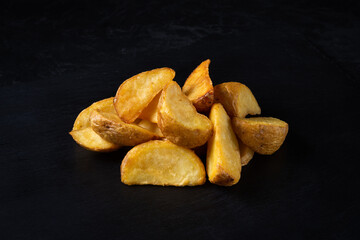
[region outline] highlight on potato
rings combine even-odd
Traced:
[[[272,154],[279,149],[285,140],[289,128],[287,123],[279,119],[268,117],[247,117],[247,115],[257,115],[261,113],[261,109],[251,90],[244,84],[237,82],[224,82],[213,87],[209,72],[210,59],[207,59],[194,69],[185,82],[182,88],[174,81],[175,71],[168,67],[154,69],[140,73],[124,81],[117,90],[115,96],[94,103],[80,112],[75,121],[70,134],[81,147],[95,152],[109,152],[118,150],[123,146],[134,146],[127,153],[122,162],[120,168],[121,181],[127,185],[191,186],[201,185],[205,183],[207,174],[210,183],[222,186],[232,186],[239,182],[243,167],[253,162],[254,153],[267,155]],[[206,162],[205,168],[199,156]]]

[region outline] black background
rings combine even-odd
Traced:
[[[358,96],[360,73],[360,22],[358,1],[329,1],[325,3],[280,1],[219,2],[201,1],[164,2],[154,1],[137,2],[133,1],[8,1],[0,6],[0,186],[0,239],[178,239],[359,239],[359,171],[357,167],[359,135],[358,121],[359,109],[355,102]],[[196,66],[207,58],[211,58],[210,75],[215,84],[227,81],[239,81],[250,87],[262,108],[262,115],[276,117],[287,121],[290,126],[289,134],[282,148],[272,156],[256,155],[249,165],[243,168],[241,181],[233,187],[220,187],[207,182],[204,186],[183,188],[146,186],[128,187],[120,182],[119,166],[128,148],[109,154],[94,153],[80,148],[68,134],[78,113],[94,102],[114,95],[122,81],[140,72],[165,65],[176,70],[175,80],[181,85]]]

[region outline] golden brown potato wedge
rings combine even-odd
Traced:
[[[148,130],[154,133],[160,138],[164,138],[164,136],[159,128],[157,124],[144,119],[138,121],[140,122],[137,122],[138,120],[134,123],[138,126]]]
[[[154,132],[133,123],[128,124],[124,122],[119,118],[114,109],[111,111],[107,112],[95,110],[91,113],[90,120],[92,129],[100,136],[104,139],[115,144],[125,146],[134,146],[138,144],[146,142],[150,140],[156,139],[160,139],[161,136],[158,135]],[[141,124],[144,125],[144,123]]]
[[[92,130],[90,122],[90,116],[92,112],[96,109],[100,109],[103,111],[109,111],[114,108],[113,105],[113,97],[112,97],[94,103],[90,106],[82,111],[75,120],[73,128],[70,134],[77,143],[81,146],[89,150],[101,152],[107,152],[114,151],[120,148],[121,146],[107,141],[99,136],[99,135]]]
[[[155,97],[149,104],[141,113],[139,117],[140,119],[147,120],[153,123],[157,123],[157,108],[159,100],[161,93],[160,91]]]
[[[244,166],[248,164],[253,157],[254,153],[254,152],[251,148],[247,146],[244,143],[243,144],[239,138],[238,141],[240,151],[241,161],[241,165]]]
[[[184,94],[179,86],[176,82],[170,82],[164,89],[160,98],[158,108],[158,125],[162,132],[167,139],[176,144],[189,148],[193,148],[205,144],[212,134],[212,122],[205,116],[198,113],[191,102]]]
[[[214,126],[214,133],[208,142],[206,166],[208,177],[210,182],[218,185],[229,186],[236,184],[240,180],[241,166],[241,157],[237,139],[235,134],[232,129],[231,121],[225,110],[221,104],[216,103],[211,107],[210,118]]]
[[[157,141],[150,141],[139,145],[131,149],[126,155],[121,164],[121,181],[128,185],[145,185],[148,184],[155,185],[188,186],[202,185],[206,182],[204,165],[194,152],[190,150],[167,141],[155,140]]]
[[[243,143],[250,147],[251,149],[260,154],[270,155],[277,151],[283,143],[285,139],[288,132],[288,124],[281,120],[275,118],[269,117],[238,118],[234,117],[232,120],[234,130]]]
[[[211,60],[207,59],[200,64],[190,75],[183,86],[182,90],[185,94],[190,100],[199,112],[208,112],[210,109],[214,101],[214,90],[213,85],[211,79],[209,75],[209,66]]]
[[[175,71],[169,68],[160,68],[149,71],[143,72],[132,77],[123,82],[118,89],[114,101],[114,105],[117,113],[121,120],[127,123],[131,123],[135,121],[141,113],[149,104],[154,98],[175,76]]]
[[[70,134],[77,143],[84,148],[88,150],[99,152],[109,152],[117,150],[122,146],[107,141],[94,132],[91,127],[87,127],[87,128],[76,130],[71,131]]]
[[[245,85],[238,82],[227,82],[214,86],[215,96],[215,102],[221,103],[227,112],[230,117],[235,117],[244,118],[247,114],[253,115],[260,114],[261,110],[259,106],[257,101],[249,88]]]

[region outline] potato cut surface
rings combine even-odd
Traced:
[[[241,166],[241,157],[238,142],[235,134],[232,129],[231,121],[225,110],[221,104],[216,103],[211,107],[210,118],[214,126],[214,133],[208,142],[207,155],[206,168],[209,180],[212,183],[225,186],[230,186],[235,184],[240,180]]]
[[[275,118],[269,117],[263,117],[243,118],[243,119],[234,117],[232,121],[234,130],[243,143],[259,154],[271,155],[280,148],[284,141],[288,132],[288,124],[281,120]]]
[[[209,67],[210,61],[209,59],[202,62],[190,75],[187,79],[182,89],[185,94],[190,100],[199,112],[207,112],[213,104],[214,100],[214,90],[213,85],[211,79],[209,75]]]
[[[236,82],[227,82],[214,86],[215,96],[215,102],[221,103],[227,112],[230,117],[235,117],[244,118],[247,114],[253,115],[260,114],[261,110],[259,106],[257,101],[251,91],[246,85]]]
[[[128,185],[146,185],[148,184],[155,185],[186,186],[202,185],[206,180],[204,167],[201,161],[194,152],[190,150],[167,141],[156,140],[141,144],[131,149],[126,155],[121,164],[121,181]]]
[[[147,120],[153,123],[157,123],[157,108],[159,100],[161,93],[160,91],[155,97],[149,104],[141,113],[139,117],[140,119]]]
[[[81,146],[91,151],[106,152],[114,151],[120,148],[121,146],[108,141],[102,138],[96,133],[91,129],[90,116],[93,111],[97,109],[103,111],[110,111],[114,108],[113,105],[113,99],[112,97],[94,103],[90,106],[82,111],[77,117],[74,123],[73,128],[70,134],[77,143]]]
[[[160,68],[149,71],[143,72],[132,77],[123,82],[118,89],[114,101],[114,105],[117,113],[121,120],[127,123],[131,123],[135,121],[141,113],[150,103],[155,97],[175,76],[175,71],[169,68]]]
[[[205,144],[212,134],[212,123],[206,116],[198,113],[189,99],[184,94],[179,86],[176,82],[170,82],[164,89],[161,95],[158,107],[158,125],[165,137],[172,142],[179,145],[189,148],[193,148]]]

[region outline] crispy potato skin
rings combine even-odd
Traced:
[[[277,151],[283,143],[285,139],[288,132],[288,124],[285,122],[275,118],[268,117],[240,118],[232,118],[232,121],[234,130],[243,143],[250,147],[251,149],[260,154],[266,155],[270,155]]]
[[[215,97],[215,102],[221,103],[227,112],[230,117],[235,117],[244,118],[247,114],[253,115],[260,114],[261,110],[254,96],[249,88],[245,85],[238,82],[228,82],[219,84],[214,87]]]
[[[168,141],[154,140],[136,146],[127,153],[121,164],[120,173],[121,171],[121,180],[124,184],[131,185],[148,185],[146,184],[165,186],[193,186],[205,184],[206,178],[204,165],[194,152],[186,148],[179,146]]]
[[[115,144],[125,146],[134,146],[141,143],[147,142],[147,141],[161,138],[154,132],[152,132],[144,128],[140,127],[135,124],[129,124],[122,122],[115,113],[107,113],[107,115],[99,111],[96,110],[92,112],[90,117],[91,125],[92,129],[100,136],[104,139]]]
[[[191,100],[197,111],[202,112],[208,112],[210,109],[214,101],[214,90],[213,85],[211,79],[209,75],[209,66],[211,60],[207,59],[200,64],[190,75],[187,79],[182,89],[186,96]]]
[[[77,117],[74,123],[73,128],[70,134],[77,143],[82,147],[88,150],[99,152],[109,152],[117,150],[122,146],[109,142],[102,138],[96,133],[92,130],[90,120],[90,116],[92,112],[96,109],[100,109],[103,111],[110,111],[110,109],[113,109],[113,97],[112,97],[94,103],[90,106],[82,111]]]
[[[169,68],[160,68],[149,71],[143,72],[132,77],[123,82],[118,89],[118,90],[114,99],[114,105],[117,113],[121,120],[127,123],[131,123],[135,121],[139,116],[143,110],[147,107],[154,98],[175,76],[175,71]]]
[[[231,121],[224,108],[220,103],[216,103],[211,107],[210,118],[214,126],[214,135],[209,139],[208,144],[207,152],[206,169],[208,176],[210,182],[222,186],[230,186],[235,184],[240,180],[241,166],[241,157],[237,139],[235,134],[232,129]]]
[[[213,127],[211,121],[205,116],[198,113],[190,101],[182,92],[179,86],[176,82],[170,82],[164,89],[160,98],[158,108],[158,125],[165,137],[172,142],[178,145],[190,148],[194,148],[205,144],[212,134]],[[179,118],[185,116],[186,116],[186,120]]]
[[[238,139],[239,149],[240,149],[241,161],[242,166],[244,166],[248,164],[253,157],[254,153],[254,152],[251,148],[247,146],[243,143],[242,143],[240,139]]]

